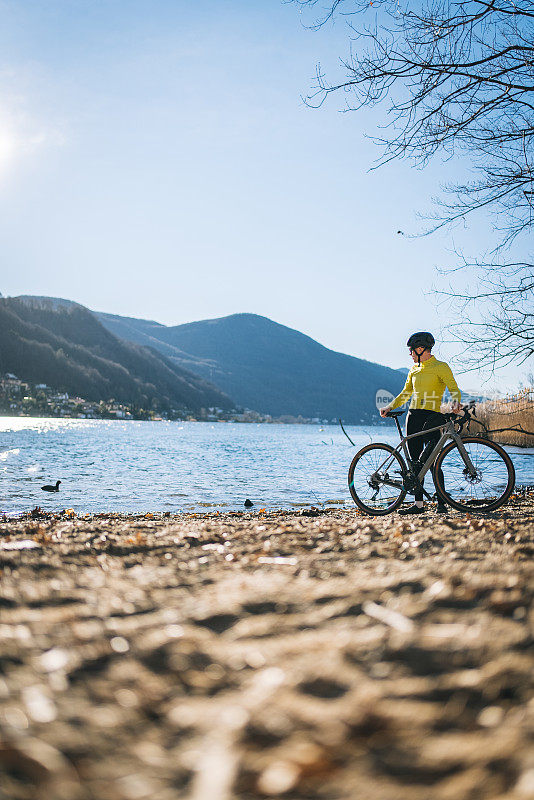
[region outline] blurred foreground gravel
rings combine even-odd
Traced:
[[[534,496],[523,495],[492,516],[438,515],[432,512],[413,521],[394,515],[376,520],[348,510],[209,515],[131,517],[106,515],[76,518],[68,513],[0,523],[0,798],[11,800],[221,800],[277,797],[340,800],[454,800],[492,798],[523,800],[534,797],[533,609]]]

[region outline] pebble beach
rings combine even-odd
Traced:
[[[0,521],[0,799],[5,800],[221,800],[283,797],[304,800],[523,800],[534,797],[534,652],[532,599],[534,592],[534,495],[526,490],[494,514],[399,517],[370,518],[353,509],[153,515],[46,513],[37,510],[18,519]]]

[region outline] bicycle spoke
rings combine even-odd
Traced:
[[[372,514],[386,513],[398,503],[400,496],[404,494],[402,483],[402,461],[398,455],[383,445],[373,445],[362,449],[354,458],[349,471],[349,487],[353,498],[362,509]],[[399,486],[391,486],[392,481],[396,482]]]

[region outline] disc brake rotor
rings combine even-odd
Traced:
[[[463,469],[463,473],[467,481],[472,484],[481,483],[482,479],[482,474],[480,470],[475,470],[475,474],[471,474],[468,468]]]

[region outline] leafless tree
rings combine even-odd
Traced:
[[[492,370],[512,364],[523,365],[534,355],[534,273],[531,262],[519,262],[495,265],[486,263],[464,264],[478,270],[478,286],[476,291],[462,294],[458,292],[442,292],[455,312],[456,321],[448,326],[456,341],[463,345],[463,360],[467,369],[478,369],[482,364]]]
[[[290,0],[296,4],[325,12],[315,23],[317,27],[342,14],[350,27],[350,55],[342,61],[342,78],[330,83],[318,67],[316,87],[307,99],[311,105],[321,105],[331,93],[343,92],[347,111],[385,103],[390,118],[383,137],[377,139],[383,148],[379,163],[406,157],[423,166],[436,154],[467,153],[474,179],[461,185],[446,186],[427,233],[484,209],[492,227],[496,245],[487,259],[473,264],[481,280],[478,293],[450,298],[465,313],[472,305],[477,313],[485,309],[479,321],[454,327],[454,333],[468,348],[476,343],[478,361],[494,367],[523,362],[534,352],[534,270],[529,258],[516,264],[508,259],[512,244],[523,247],[532,233],[534,202],[533,170],[534,120],[534,0],[339,0],[325,5],[319,0]]]

